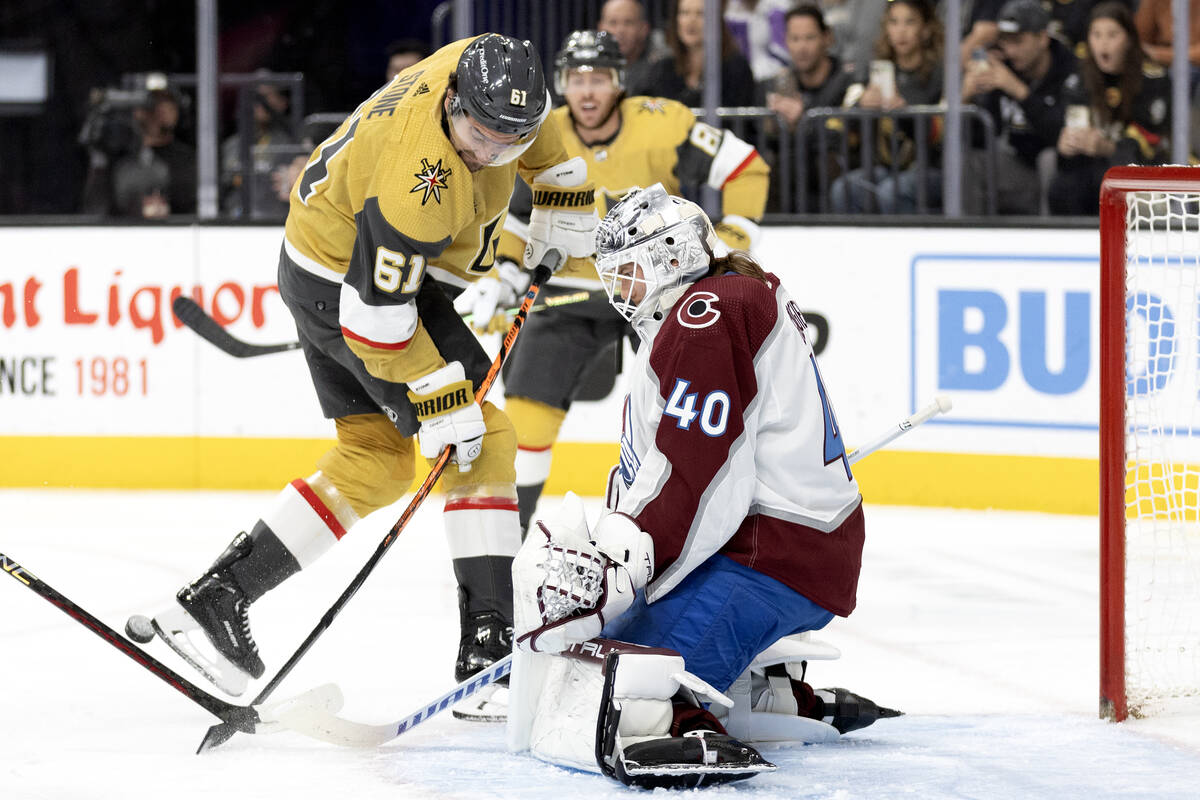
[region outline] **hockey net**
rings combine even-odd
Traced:
[[[1101,642],[1100,711],[1103,716],[1118,720],[1200,709],[1200,167],[1121,167],[1108,171],[1101,191],[1101,405],[1100,412]]]

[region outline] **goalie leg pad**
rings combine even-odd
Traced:
[[[675,699],[682,694],[690,699],[699,696],[719,704],[732,702],[685,670],[683,659],[672,651],[604,640],[595,640],[574,647],[564,655],[517,651],[514,655],[507,736],[508,749],[515,752],[527,750],[543,761],[597,773],[598,721],[607,686],[610,699],[617,698],[624,711],[619,727],[613,729],[629,742],[668,737],[676,717]],[[625,651],[626,658],[607,681],[600,654]],[[699,701],[689,700],[690,708],[699,708]]]
[[[631,708],[629,701],[618,697],[621,676],[620,661],[629,654],[612,653],[606,657],[606,676],[597,728],[596,757],[602,772],[626,785],[644,788],[692,788],[747,779],[759,773],[772,771],[776,768],[751,747],[725,734],[717,723],[714,731],[696,727],[680,736],[631,736],[623,731],[627,726],[624,718]],[[685,691],[678,694],[674,708],[672,731],[676,732],[690,721],[693,725],[705,716],[693,713],[701,709],[697,699]]]

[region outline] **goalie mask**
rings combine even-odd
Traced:
[[[634,190],[612,208],[596,230],[597,270],[613,307],[630,322],[649,318],[676,299],[672,290],[685,286],[704,276],[710,268],[717,237],[705,212],[695,202],[669,195],[660,183],[647,188]]]
[[[615,88],[619,91],[624,87],[626,61],[615,38],[605,31],[579,30],[570,34],[556,55],[554,61],[554,73],[555,91],[561,96],[565,96],[568,76],[571,71],[593,71],[606,69],[611,71]]]
[[[520,156],[533,142],[542,123],[549,114],[551,102],[538,55],[532,43],[497,34],[488,34],[477,39],[467,46],[460,57],[455,74],[455,93],[450,104],[449,121],[458,140],[468,146],[489,166],[508,163]]]

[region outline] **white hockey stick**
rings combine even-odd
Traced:
[[[870,442],[847,453],[848,463],[853,464],[864,457],[880,449],[895,439],[927,421],[938,414],[948,412],[952,407],[952,401],[945,395],[938,395],[934,402],[902,420],[883,434]]]
[[[511,653],[455,687],[444,695],[422,706],[416,711],[397,721],[383,724],[369,724],[352,721],[336,716],[337,709],[328,704],[304,703],[272,710],[273,716],[285,728],[319,740],[345,747],[373,747],[390,741],[453,705],[509,674],[512,666]]]

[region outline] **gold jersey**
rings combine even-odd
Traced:
[[[619,103],[621,126],[611,141],[589,146],[578,137],[567,105],[552,110],[545,127],[557,127],[569,157],[580,156],[587,162],[588,178],[595,187],[596,209],[600,217],[631,189],[661,182],[669,194],[679,195],[683,186],[694,188],[703,182],[722,191],[723,213],[741,216],[754,221],[761,219],[767,199],[769,168],[754,148],[727,131],[700,122],[688,107],[674,100],[641,96],[626,98]],[[565,279],[598,280],[592,259],[573,258],[555,274],[555,282]],[[501,241],[499,255],[520,262],[523,246],[522,225],[510,225]],[[512,212],[518,218],[528,215],[526,206],[515,196]]]
[[[367,99],[316,149],[293,188],[285,228],[285,249],[295,265],[341,286],[340,320],[345,338],[375,376],[392,381],[409,381],[444,364],[420,323],[414,299],[426,276],[448,285],[462,287],[491,271],[516,175],[531,183],[533,176],[567,159],[557,126],[543,124],[534,142],[516,161],[471,172],[450,141],[443,108],[448,87],[462,52],[476,37],[449,44],[396,76]]]

